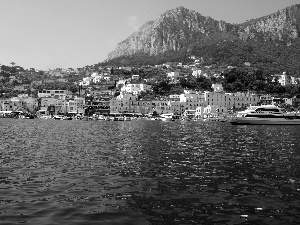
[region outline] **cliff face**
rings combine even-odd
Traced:
[[[188,50],[194,46],[211,38],[222,40],[226,40],[238,38],[244,41],[250,40],[265,41],[283,41],[289,44],[294,39],[298,38],[300,34],[300,5],[295,5],[279,11],[273,14],[238,25],[229,24],[223,21],[217,21],[209,17],[205,17],[194,11],[181,7],[168,11],[163,14],[155,21],[150,21],[145,24],[136,32],[122,42],[118,44],[115,50],[108,55],[108,60],[120,56],[133,54],[137,52],[142,52],[154,55],[170,50],[178,51],[184,48]]]
[[[277,41],[275,40],[284,41],[290,43],[294,39],[298,38],[300,34],[300,5],[294,5],[287,8],[281,10],[275,13],[240,25],[238,29],[238,34],[240,39],[245,40],[254,39],[258,40],[271,41]]]

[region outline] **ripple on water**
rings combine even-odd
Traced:
[[[38,224],[196,224],[294,224],[300,223],[299,186],[299,161],[300,157],[298,135],[300,128],[289,126],[232,126],[226,123],[204,123],[192,121],[165,123],[158,121],[136,121],[128,122],[100,121],[14,120],[10,119],[0,119],[0,159],[1,165],[0,184],[0,223],[15,224],[19,223]]]

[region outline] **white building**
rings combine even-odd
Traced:
[[[277,78],[279,83],[283,86],[289,85],[292,84],[298,84],[298,83],[300,80],[300,78],[297,78],[286,74],[286,72],[281,73],[283,74],[279,74],[273,75],[273,81]]]
[[[141,77],[139,75],[132,75],[132,80],[137,80]]]
[[[176,72],[171,72],[167,73],[167,77],[174,80],[174,79],[178,79],[180,76],[179,72],[175,71]]]
[[[93,83],[97,83],[101,82],[101,81],[103,78],[103,76],[99,75],[95,75],[97,76],[93,76],[93,81],[92,79]]]
[[[127,84],[121,88],[121,91],[129,93],[132,93],[136,95],[143,91],[145,92],[146,91],[151,90],[151,85],[143,84]]]
[[[169,95],[169,100],[172,102],[179,102],[180,100],[180,95]]]
[[[202,74],[202,70],[198,69],[193,69],[192,75],[196,77],[198,77]]]
[[[93,80],[93,77],[85,77],[82,79],[84,80],[78,83],[83,86],[87,86],[91,84]]]
[[[222,84],[212,84],[212,89],[213,87],[214,92],[223,92],[223,89]]]

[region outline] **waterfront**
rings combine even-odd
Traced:
[[[0,119],[0,160],[1,164],[0,187],[0,224],[130,224],[300,224],[300,170],[299,165],[300,157],[299,126],[233,126],[228,123],[208,123],[197,121],[183,121],[169,122],[141,120],[137,121],[72,121],[5,119]]]

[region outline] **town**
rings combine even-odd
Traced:
[[[126,66],[119,67],[113,66],[88,66],[84,68],[72,69],[58,69],[46,71],[39,71],[33,68],[25,70],[11,62],[11,66],[1,66],[0,77],[0,82],[2,82],[0,104],[0,116],[4,117],[16,112],[33,115],[37,117],[63,115],[71,117],[78,115],[95,116],[93,117],[125,114],[133,116],[172,114],[192,118],[202,118],[209,115],[228,115],[252,105],[259,105],[276,104],[294,111],[299,105],[300,99],[297,93],[293,96],[280,96],[268,93],[259,93],[252,90],[232,92],[225,91],[222,82],[224,78],[224,71],[236,70],[235,66],[203,66],[200,58],[192,57],[193,63],[186,65],[182,63],[165,63],[161,65],[145,66],[139,68]],[[298,86],[299,80],[283,71],[282,74],[272,74],[272,81],[281,87]],[[199,85],[193,87],[191,79],[196,79]],[[250,62],[245,62],[244,67],[250,67]]]

